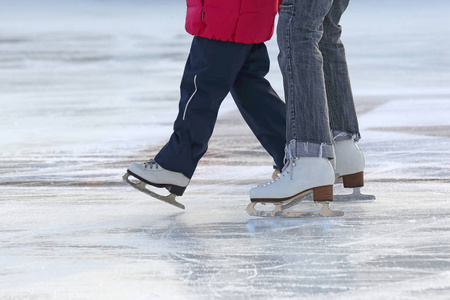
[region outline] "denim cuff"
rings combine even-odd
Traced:
[[[356,142],[358,142],[360,139],[361,138],[360,133],[350,133],[343,131],[335,130],[331,130],[332,136],[333,136],[333,140],[337,142],[338,141],[348,140],[351,139],[355,141]]]
[[[334,159],[334,150],[332,144],[322,143],[320,144],[316,143],[304,142],[300,142],[295,140],[291,140],[287,145],[285,150],[286,154],[286,158],[287,160],[298,157],[318,157]]]

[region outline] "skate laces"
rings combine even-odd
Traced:
[[[146,168],[150,167],[148,168],[153,169],[154,166],[156,170],[157,168],[158,170],[159,166],[158,163],[153,159],[148,160],[150,161],[144,162],[144,168],[148,169]]]
[[[275,178],[269,182],[260,186],[264,187],[275,183],[279,180],[287,176],[288,173],[290,176],[291,181],[293,177],[293,167],[295,166],[295,162],[299,159],[296,158],[286,159],[286,156],[284,162],[285,164],[281,172],[278,173],[276,178]]]
[[[284,166],[281,173],[280,173],[278,178],[286,176],[286,173],[291,175],[290,176],[291,181],[293,177],[293,167],[295,166],[295,162],[297,159],[294,154],[296,154],[296,141],[292,139],[288,145],[286,145],[285,149]]]

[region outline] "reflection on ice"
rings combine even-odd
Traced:
[[[260,218],[256,219],[252,219],[248,221],[247,226],[248,231],[252,233],[259,233],[267,231],[280,231],[281,233],[288,230],[302,230],[315,228],[318,232],[310,236],[318,238],[322,236],[329,229],[337,225],[343,225],[346,221],[342,218],[322,218],[318,219],[310,218],[300,218],[298,219],[294,218],[290,219],[278,218]],[[308,233],[306,236],[310,235]]]

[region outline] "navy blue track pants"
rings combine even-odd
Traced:
[[[166,169],[182,173],[189,178],[192,177],[199,161],[207,150],[209,141],[215,125],[220,105],[230,91],[236,104],[244,119],[262,145],[273,158],[278,168],[283,168],[284,152],[286,141],[286,117],[285,104],[272,88],[270,84],[264,77],[268,73],[270,63],[265,43],[253,45],[219,41],[198,37],[194,37],[181,82],[181,98],[179,104],[179,112],[174,124],[174,131],[168,142],[160,151],[155,158],[156,162]]]

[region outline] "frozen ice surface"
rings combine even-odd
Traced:
[[[344,218],[294,220],[278,219],[250,219],[244,211],[248,186],[236,181],[225,184],[220,182],[199,188],[198,182],[183,199],[188,211],[183,212],[122,187],[106,188],[71,187],[55,188],[2,188],[13,200],[2,200],[1,296],[6,299],[11,296],[36,299],[212,299],[216,298],[237,299],[324,299],[331,296],[337,299],[448,299],[450,277],[448,249],[449,243],[448,198],[442,189],[438,191],[426,184],[400,183],[393,185],[370,183],[370,192],[376,192],[378,199],[373,202],[334,203],[347,213]]]
[[[337,201],[330,206],[345,211],[345,217],[308,219],[251,218],[245,212],[250,187],[271,180],[271,161],[248,130],[229,98],[225,101],[210,147],[184,196],[178,199],[187,209],[182,211],[138,192],[122,183],[121,178],[129,162],[145,160],[156,154],[171,132],[171,124],[176,115],[179,82],[191,38],[183,32],[184,1],[112,1],[0,0],[0,299],[450,299],[450,122],[449,57],[442,54],[449,46],[446,12],[450,5],[448,1],[433,1],[433,5],[416,1],[353,1],[344,19],[344,40],[349,58],[363,139],[360,144],[366,156],[366,185],[363,192],[377,195],[375,201]],[[277,45],[274,40],[268,43],[273,63],[269,79],[282,95],[282,82],[276,66]],[[340,185],[335,186],[336,193],[346,193]],[[309,208],[313,202],[300,204]],[[417,17],[424,22],[418,26]]]

